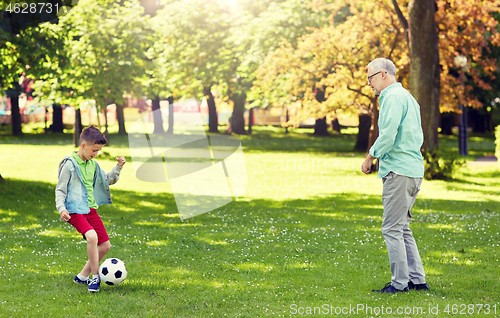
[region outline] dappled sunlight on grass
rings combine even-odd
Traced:
[[[121,211],[128,212],[136,212],[137,210],[136,208],[128,207],[124,206],[122,206],[118,209]]]
[[[428,227],[432,229],[439,229],[456,230],[461,231],[461,229],[454,226],[450,224],[429,224]]]
[[[164,213],[160,215],[163,217],[170,218],[179,218],[179,214],[178,213],[172,214],[168,214]]]
[[[346,212],[340,213],[342,212],[331,213],[324,212],[320,213],[311,213],[311,215],[327,217],[341,220],[350,221],[362,221],[368,219],[376,220],[381,222],[382,218],[378,216],[372,216],[368,217],[364,215],[356,215],[351,213],[353,212]]]
[[[42,226],[41,224],[35,224],[37,223],[26,226],[21,226],[16,228],[17,231],[22,230],[24,231],[31,230],[39,228],[43,227]]]
[[[0,208],[0,214],[3,214],[11,216],[16,216],[20,213],[13,211],[9,211],[1,210]]]
[[[191,227],[202,226],[202,224],[196,223],[167,223],[159,221],[137,221],[132,223],[135,225],[142,225],[159,227],[170,228],[176,228],[181,227],[179,228],[186,227]]]
[[[199,240],[208,244],[213,245],[228,245],[228,242],[226,241],[215,241],[208,238],[202,237],[200,237]]]
[[[161,246],[166,245],[172,242],[168,240],[152,240],[154,241],[146,242],[146,245],[151,246]]]
[[[437,269],[431,266],[426,266],[425,269],[426,275],[429,276],[438,276],[443,274],[444,273],[440,270],[437,270]],[[425,264],[424,265],[425,267]]]
[[[140,205],[144,207],[148,207],[161,209],[165,209],[166,207],[165,205],[157,204],[145,201],[143,201],[139,203],[141,204]]]
[[[288,267],[293,268],[301,269],[308,268],[314,268],[315,266],[311,263],[295,263],[293,264],[287,264]]]
[[[65,231],[58,229],[52,229],[48,230],[44,230],[39,232],[38,235],[42,236],[55,237],[74,237],[74,234],[68,232],[67,230]]]
[[[190,276],[198,273],[192,270],[188,270],[187,268],[183,267],[175,267],[170,269],[171,274],[181,276]]]
[[[253,270],[257,270],[263,272],[265,272],[273,269],[272,266],[260,263],[244,263],[234,266],[234,269],[239,270],[246,271]]]

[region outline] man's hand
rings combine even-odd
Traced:
[[[117,157],[116,159],[118,163],[117,163],[119,167],[123,167],[123,166],[126,162],[126,160],[124,156],[119,156],[121,157]]]
[[[61,220],[65,222],[69,221],[71,218],[71,217],[68,211],[67,210],[63,210],[60,214]]]
[[[361,167],[361,169],[364,174],[368,174],[370,173],[372,164],[374,159],[377,159],[368,154],[366,158]]]

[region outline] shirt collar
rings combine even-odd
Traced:
[[[381,97],[382,97],[390,90],[394,88],[397,88],[402,87],[402,84],[398,82],[393,84],[392,84],[388,86],[384,89],[381,91],[380,96]]]
[[[76,161],[79,165],[82,164],[86,164],[86,162],[82,160],[78,154],[77,155],[77,151],[74,151],[72,155],[72,156]]]

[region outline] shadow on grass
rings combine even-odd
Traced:
[[[113,205],[102,205],[99,210],[119,222],[126,220],[122,225],[141,220],[145,222],[151,219],[158,219],[155,225],[166,219],[171,224],[186,226],[193,224],[210,224],[212,220],[223,220],[225,224],[249,221],[256,224],[263,224],[267,222],[264,218],[274,215],[278,218],[300,222],[300,227],[327,226],[329,220],[344,222],[376,219],[380,221],[382,214],[381,195],[365,195],[353,193],[343,193],[306,199],[297,199],[273,200],[263,199],[243,200],[232,202],[211,212],[183,221],[179,218],[175,201],[172,193],[146,193],[111,189]],[[8,224],[14,226],[17,221],[32,222],[54,219],[58,220],[58,216],[55,206],[55,185],[50,183],[12,179],[6,179],[0,185],[1,200],[0,205],[3,225]],[[417,199],[414,209],[425,211],[431,209],[436,212],[457,213],[478,213],[487,208],[491,211],[498,211],[499,206],[494,201],[468,201],[450,200],[444,199]],[[450,208],[450,202],[456,204],[459,208]],[[15,218],[15,223],[9,219]]]
[[[468,177],[479,178],[483,178],[487,179],[494,178],[498,180],[500,180],[500,164],[497,171],[493,171],[474,173],[463,173],[464,176]]]

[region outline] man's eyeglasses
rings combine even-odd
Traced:
[[[376,75],[384,71],[380,71],[378,72],[377,72],[373,74],[372,75],[367,77],[368,81],[368,83],[371,83],[371,79]]]

